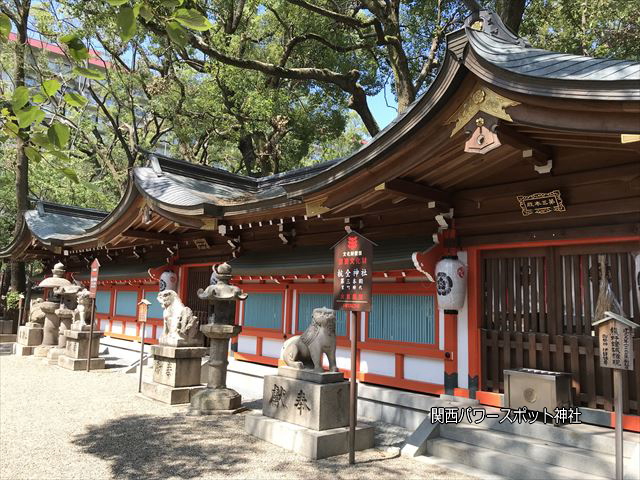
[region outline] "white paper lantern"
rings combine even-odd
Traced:
[[[161,274],[159,282],[159,290],[162,291],[166,290],[170,290],[177,291],[177,283],[178,277],[173,271],[167,270]]]
[[[638,298],[638,303],[640,306],[640,251],[634,253],[633,254],[635,258],[635,270],[636,288],[636,292],[635,292]],[[625,312],[629,315],[631,315],[631,312]]]
[[[464,306],[466,297],[466,266],[459,260],[457,256],[445,256],[436,265],[436,284],[438,299],[438,308],[446,310],[459,310]]]

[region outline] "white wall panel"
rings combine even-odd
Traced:
[[[370,373],[388,376],[395,376],[395,355],[390,353],[377,352],[362,350],[360,356],[360,371],[364,373]]]
[[[350,350],[347,348],[336,348],[336,359],[337,367],[340,369],[350,370],[351,366],[350,361]],[[326,363],[326,355],[324,362],[328,367],[328,363]]]
[[[136,323],[132,322],[127,322],[125,326],[125,334],[131,336],[137,336],[137,327]]]
[[[282,340],[273,339],[269,338],[263,338],[262,347],[262,355],[275,358],[279,358],[283,342]]]
[[[444,384],[444,361],[440,359],[436,359],[420,357],[406,356],[404,358],[404,379],[418,381],[437,384]]]
[[[240,335],[238,338],[238,352],[241,353],[256,354],[257,337],[253,336],[248,336]]]
[[[122,333],[122,322],[120,321],[113,321],[112,324],[112,330],[110,330],[114,333]]]
[[[110,324],[109,320],[103,319],[104,320],[100,320],[99,329],[100,330],[105,331],[109,331],[109,328]]]

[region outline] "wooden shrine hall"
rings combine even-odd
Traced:
[[[361,336],[357,360],[359,381],[431,394],[449,393],[500,406],[504,389],[504,369],[523,367],[572,373],[575,403],[609,423],[612,406],[611,371],[600,368],[598,344],[592,326],[600,276],[605,273],[627,318],[640,324],[640,88],[640,63],[597,59],[538,50],[511,34],[494,13],[483,11],[470,17],[462,29],[447,35],[447,55],[433,84],[396,120],[352,155],[326,163],[263,178],[250,178],[148,152],[146,166],[132,168],[124,197],[110,214],[44,203],[25,213],[25,229],[0,254],[0,258],[41,259],[48,265],[62,260],[78,279],[86,278],[88,264],[97,257],[103,266],[97,308],[101,328],[115,338],[137,338],[136,305],[142,297],[155,298],[160,273],[169,270],[177,275],[176,291],[198,315],[207,315],[195,292],[208,284],[212,265],[228,260],[234,270],[234,281],[251,294],[236,318],[244,330],[232,346],[238,360],[276,365],[283,340],[307,328],[312,308],[332,303],[331,246],[351,229],[375,241],[373,311],[361,314]],[[455,315],[438,308],[433,268],[442,256],[456,254],[468,267],[466,304]],[[625,373],[625,427],[640,431],[640,332],[635,331],[635,370]],[[338,366],[349,373],[348,333],[343,313],[338,318]],[[156,341],[161,323],[158,307],[144,335],[150,343]],[[598,269],[598,255],[606,255],[606,273]]]

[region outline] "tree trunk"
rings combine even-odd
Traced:
[[[521,24],[526,4],[526,0],[496,0],[496,10],[502,19],[506,26],[516,34],[518,34],[519,28]]]
[[[24,218],[24,213],[28,208],[28,159],[25,152],[26,144],[22,138],[18,138],[16,145],[16,181],[17,213],[14,236],[20,232]],[[31,0],[24,0],[18,4],[17,18],[20,22],[16,25],[17,33],[17,40],[15,46],[15,60],[14,83],[16,88],[25,85],[26,72],[25,67],[25,56],[28,37],[28,20],[30,12]],[[24,261],[11,260],[11,288],[24,293],[25,287],[25,265]]]
[[[398,113],[402,114],[415,99],[416,93],[411,74],[407,57],[402,44],[400,25],[399,10],[391,7],[389,15],[384,20],[384,26],[385,38],[387,41],[387,52],[390,64],[393,72],[398,102]]]

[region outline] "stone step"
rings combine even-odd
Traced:
[[[526,480],[555,479],[562,480],[574,480],[578,478],[583,479],[602,480],[608,477],[581,473],[565,468],[554,465],[537,462],[533,459],[514,456],[494,450],[445,438],[436,438],[428,442],[427,450],[429,454],[469,466],[477,469],[511,478]]]
[[[611,455],[559,444],[535,438],[510,434],[488,429],[484,429],[474,425],[464,424],[457,425],[440,425],[440,437],[493,450],[513,456],[521,457],[529,461],[534,460],[536,464],[549,464],[589,474],[598,475],[607,477],[615,476],[615,457]]]
[[[535,438],[549,442],[607,454],[615,455],[615,431],[609,428],[585,424],[570,424],[555,426],[538,421],[533,423],[521,423],[505,421],[501,423],[499,421],[505,414],[498,409],[488,407],[484,407],[488,413],[499,413],[501,418],[485,418],[477,427],[521,436]],[[640,443],[640,434],[624,431],[624,457],[631,457]]]

